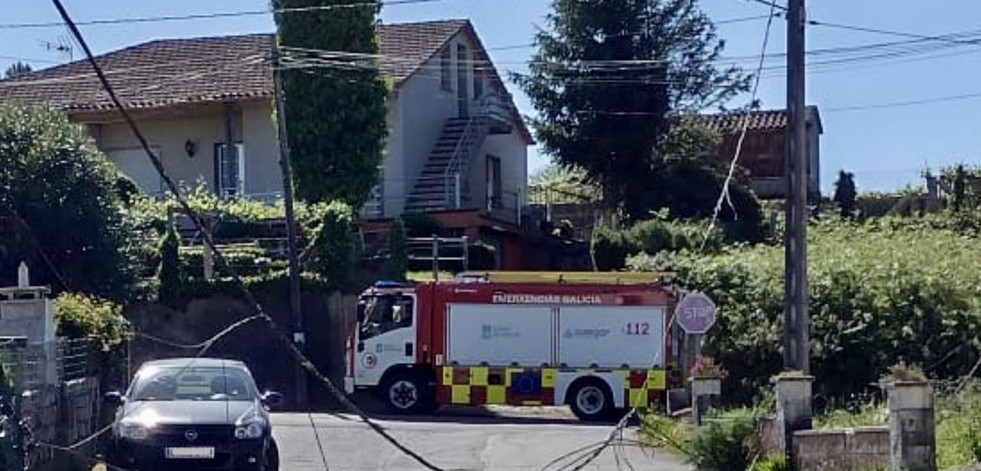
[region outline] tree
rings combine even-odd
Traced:
[[[81,127],[70,122],[66,116],[46,109],[0,104],[0,287],[16,283],[17,267],[24,260],[31,269],[32,284],[53,286],[57,291],[71,290],[118,301],[128,296],[134,280],[133,271],[124,252],[123,223],[114,186],[117,173],[111,162],[99,152]]]
[[[17,62],[7,68],[4,74],[4,79],[12,79],[24,74],[32,72],[32,67],[28,64],[21,62]]]
[[[590,178],[602,186],[606,205],[622,209],[631,218],[645,217],[649,209],[635,204],[636,196],[650,189],[650,178],[660,164],[661,144],[671,128],[672,116],[719,105],[748,87],[749,79],[736,67],[719,70],[714,64],[724,47],[708,17],[697,8],[696,0],[553,0],[553,13],[548,16],[549,29],[538,34],[535,41],[539,50],[529,63],[530,73],[514,77],[529,96],[539,115],[533,123],[543,148],[561,164],[585,169]]]
[[[168,224],[167,230],[160,242],[159,253],[160,262],[157,274],[159,284],[158,293],[158,301],[162,304],[177,309],[181,300],[183,288],[183,278],[181,273],[179,252],[180,242],[180,237],[173,224]]]
[[[843,170],[839,172],[838,179],[835,184],[835,191],[833,196],[833,200],[838,206],[842,216],[848,218],[854,217],[854,213],[856,205],[857,192],[854,180],[854,174]]]
[[[374,24],[381,2],[376,0],[273,0],[274,9],[328,7],[321,10],[287,11],[276,14],[280,45],[285,55],[293,56],[302,63],[315,59],[316,67],[291,68],[282,72],[288,137],[292,158],[297,197],[306,202],[325,202],[340,200],[355,208],[361,207],[367,200],[377,180],[387,134],[386,103],[388,89],[374,60],[364,58],[378,53]],[[325,58],[290,48],[331,52],[331,57]]]
[[[960,212],[965,205],[966,193],[966,182],[967,174],[963,165],[958,165],[953,172],[953,208],[954,212]]]
[[[389,226],[389,257],[386,264],[386,274],[388,278],[394,281],[405,281],[409,265],[407,240],[404,223],[399,219],[395,219]]]

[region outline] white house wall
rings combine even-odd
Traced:
[[[487,156],[493,156],[501,159],[501,173],[504,208],[513,214],[518,205],[522,206],[526,203],[527,193],[527,147],[523,138],[516,131],[506,135],[490,135],[472,161],[469,180],[472,204],[482,209],[486,209],[487,183]]]
[[[405,133],[401,124],[406,122],[401,119],[400,113],[402,109],[399,104],[401,92],[394,92],[387,100],[387,121],[389,134],[386,141],[382,175],[383,179],[382,188],[384,215],[387,216],[400,214],[404,207],[406,198],[411,190],[411,185],[407,183],[404,144],[404,137]]]
[[[193,185],[200,181],[211,188],[214,181],[214,144],[224,142],[226,132],[225,111],[219,107],[201,107],[177,113],[169,112],[151,116],[138,117],[137,122],[153,149],[158,150],[168,173],[178,184]],[[274,195],[282,192],[282,176],[279,166],[278,141],[272,119],[271,103],[259,102],[242,105],[232,116],[232,139],[244,143],[246,177],[245,190],[248,195]],[[141,148],[126,123],[113,122],[88,126],[100,149],[112,158],[116,156],[133,156]],[[158,181],[137,181],[141,188],[150,193],[157,194],[162,191]],[[194,142],[197,148],[193,157],[187,154],[185,147],[188,140]]]

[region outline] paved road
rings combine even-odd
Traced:
[[[490,416],[454,411],[423,418],[380,418],[379,422],[401,441],[438,466],[448,470],[489,470],[518,471],[539,470],[555,458],[580,448],[605,440],[612,427],[608,425],[586,425],[550,412],[533,416],[527,413],[517,416],[507,411]],[[318,437],[325,454],[329,471],[356,470],[417,470],[422,468],[350,415],[304,414],[278,414],[273,416],[274,434],[281,449],[282,471],[325,471],[318,445]],[[659,451],[653,454],[635,447],[624,447],[622,454],[636,470],[689,471],[688,467],[678,464],[678,460]],[[608,449],[587,470],[617,470],[617,458]],[[632,430],[626,433],[631,439],[635,436]],[[621,469],[630,470],[624,463]],[[316,426],[315,434],[310,418]]]

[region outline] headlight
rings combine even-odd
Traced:
[[[264,428],[262,422],[253,422],[243,425],[237,426],[234,433],[235,438],[240,440],[261,438],[264,433]]]
[[[137,424],[122,424],[119,429],[119,434],[120,438],[132,440],[145,440],[149,435],[147,428]]]

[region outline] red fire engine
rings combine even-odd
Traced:
[[[569,405],[578,417],[588,420],[604,419],[618,408],[651,406],[662,402],[668,386],[671,352],[668,318],[676,299],[675,292],[652,274],[546,273],[493,273],[465,274],[452,281],[414,285],[379,283],[359,297],[358,323],[349,336],[345,388],[349,394],[358,389],[374,389],[395,413],[422,413],[447,404]]]

